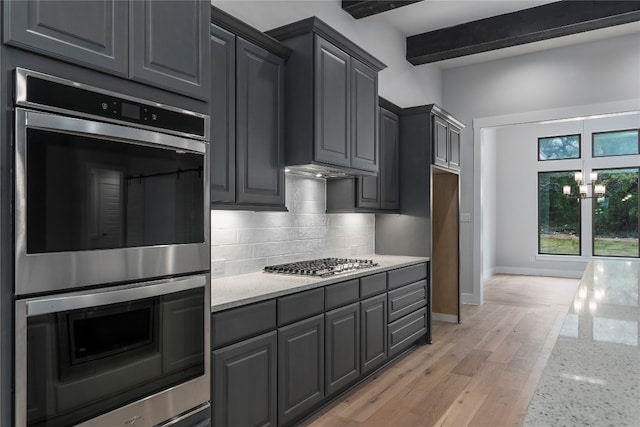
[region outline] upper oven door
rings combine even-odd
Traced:
[[[142,129],[16,108],[15,145],[15,200],[16,294],[22,295],[59,290],[81,286],[128,281],[207,270],[209,261],[209,229],[206,214],[208,207],[208,194],[205,190],[208,175],[207,146],[204,142]]]

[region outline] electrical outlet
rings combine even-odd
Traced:
[[[357,255],[357,251],[358,249],[357,245],[352,245],[350,248],[350,252],[351,256],[355,256]]]
[[[223,259],[216,259],[211,261],[211,274],[215,276],[216,275],[222,275],[224,274],[225,266],[225,260]]]
[[[471,223],[471,213],[461,213],[460,216],[460,222],[467,223]]]

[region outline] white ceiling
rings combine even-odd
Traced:
[[[374,21],[380,20],[395,28],[398,32],[405,36],[409,36],[485,18],[551,3],[555,1],[505,0],[426,0],[362,19]],[[638,34],[640,43],[640,22],[636,22],[593,31],[493,51],[442,61],[435,63],[439,68],[451,68],[539,51],[634,33]]]

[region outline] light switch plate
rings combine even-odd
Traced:
[[[222,275],[224,274],[225,266],[225,260],[223,259],[216,259],[211,261],[211,275],[215,276]]]

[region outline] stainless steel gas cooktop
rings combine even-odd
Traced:
[[[285,264],[273,265],[264,267],[264,272],[321,277],[325,277],[356,270],[371,268],[379,265],[372,260],[364,259],[330,258],[302,261]]]

